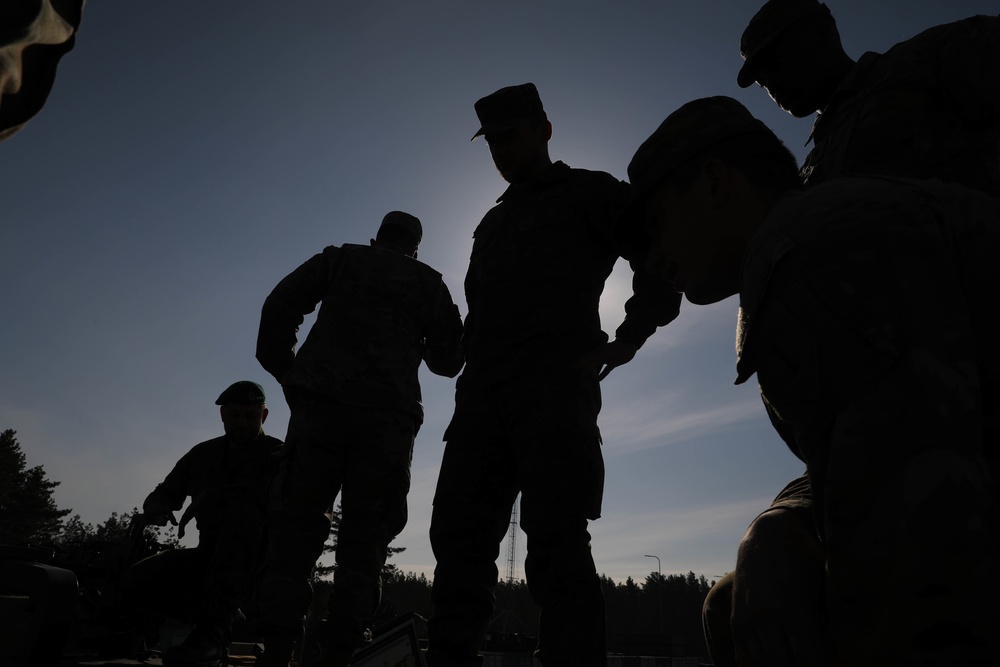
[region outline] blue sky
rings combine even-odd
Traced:
[[[482,141],[468,141],[478,127],[473,102],[500,87],[534,81],[554,127],[550,155],[573,166],[604,170],[623,178],[634,150],[671,110],[696,97],[723,93],[738,98],[803,157],[811,122],[781,113],[760,89],[736,87],[739,36],[760,3],[746,0],[563,0],[487,2],[243,2],[90,0],[75,48],[64,60],[47,106],[25,129],[0,145],[0,253],[0,428],[14,428],[29,460],[59,482],[55,501],[93,523],[140,503],[191,445],[222,433],[214,399],[238,378],[259,381],[271,399],[266,432],[283,438],[288,414],[277,385],[253,358],[260,305],[278,280],[327,244],[367,243],[385,211],[401,208],[423,219],[425,233],[420,258],[442,272],[464,316],[462,285],[475,225],[504,188]],[[657,555],[664,573],[693,571],[712,579],[733,568],[737,544],[746,525],[802,467],[770,430],[753,383],[735,387],[734,298],[710,307],[683,306],[680,318],[651,338],[633,362],[605,379],[602,424],[607,472],[604,516],[592,525],[598,570],[619,581],[655,572]],[[994,0],[940,2],[829,0],[850,56],[881,50],[932,25],[997,10]],[[416,443],[409,525],[396,542],[407,549],[393,561],[405,571],[433,572],[427,535],[430,508],[455,382],[421,372],[427,417]],[[627,271],[617,268],[601,304],[605,331],[614,332],[629,288]]]

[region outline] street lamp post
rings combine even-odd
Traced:
[[[663,631],[662,622],[662,590],[657,590],[658,621],[658,630],[661,635]],[[657,560],[658,583],[662,581],[662,575],[660,559],[658,556],[646,554],[644,557],[653,558]]]

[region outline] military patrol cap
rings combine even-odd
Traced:
[[[402,228],[410,234],[415,240],[418,246],[422,239],[422,228],[420,220],[416,217],[410,214],[400,211],[391,211],[384,216],[379,228],[390,226],[394,226]]]
[[[476,113],[482,126],[471,139],[474,140],[480,136],[512,129],[523,119],[539,117],[544,117],[544,109],[537,90],[533,83],[526,83],[521,85],[506,87],[478,100],[475,104]]]
[[[221,393],[215,403],[217,405],[239,404],[240,405],[255,405],[265,403],[265,396],[261,385],[251,381],[239,381],[232,384]]]
[[[753,84],[756,78],[754,60],[795,22],[812,15],[830,15],[829,9],[817,0],[768,0],[754,16],[741,36],[740,53],[745,61],[737,77],[738,86],[745,88]]]
[[[628,174],[633,190],[633,198],[616,220],[614,236],[616,245],[625,259],[638,260],[645,256],[645,248],[648,244],[643,227],[643,209],[648,196],[673,171],[711,146],[742,135],[762,133],[774,134],[767,126],[756,118],[737,100],[722,95],[693,100],[682,106],[668,116],[653,133],[638,148],[628,167]]]

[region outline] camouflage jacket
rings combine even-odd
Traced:
[[[836,176],[855,174],[880,174],[922,179],[934,178],[957,183],[1000,196],[1000,85],[996,82],[1000,64],[1000,16],[979,16],[932,28],[882,54],[868,52],[861,57],[814,124],[812,139],[815,145],[802,166],[801,177],[810,186]]]
[[[462,319],[440,274],[423,263],[399,253],[374,247],[346,244],[342,247],[330,246],[297,268],[276,286],[263,305],[257,344],[257,359],[285,387],[303,387],[347,404],[404,412],[423,419],[418,370],[422,358],[435,374],[453,377],[462,369]],[[300,350],[295,354],[296,333],[305,316],[321,302],[318,316]]]
[[[609,340],[600,323],[599,302],[607,279],[619,257],[612,243],[612,228],[617,215],[630,198],[630,187],[607,173],[577,169],[558,162],[538,181],[510,186],[478,225],[464,288],[469,310],[465,325],[466,368],[462,384],[496,382],[541,369],[568,365],[589,351]],[[678,314],[680,296],[662,281],[638,270],[633,277],[633,295],[625,305],[626,316],[615,335],[640,347],[656,328],[672,321]]]
[[[838,441],[850,439],[873,446],[864,456],[893,449],[875,445],[880,438],[915,446],[917,441],[975,448],[1000,437],[1000,349],[994,341],[997,324],[996,296],[1000,291],[1000,200],[975,191],[938,182],[875,177],[838,179],[785,197],[774,207],[748,249],[743,267],[739,327],[737,334],[738,384],[756,373],[763,399],[783,423],[783,434],[795,453],[810,465],[810,478],[822,480],[822,469],[813,467]],[[878,430],[891,428],[892,436]]]
[[[238,449],[231,447],[225,435],[197,444],[179,460],[167,476],[145,499],[143,508],[146,513],[170,512],[179,510],[188,496],[193,500],[184,515],[196,519],[201,545],[217,535],[229,512],[263,511],[266,499],[266,487],[271,475],[274,457],[283,445],[281,440],[262,434],[252,444]]]

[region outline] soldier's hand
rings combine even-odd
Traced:
[[[598,347],[577,360],[574,366],[577,371],[583,375],[590,375],[597,374],[599,380],[603,380],[615,368],[631,361],[638,350],[633,344],[619,340],[614,340]]]
[[[160,512],[144,512],[144,517],[147,525],[160,526],[165,526],[169,523],[176,526],[177,522],[172,511],[162,511]]]

